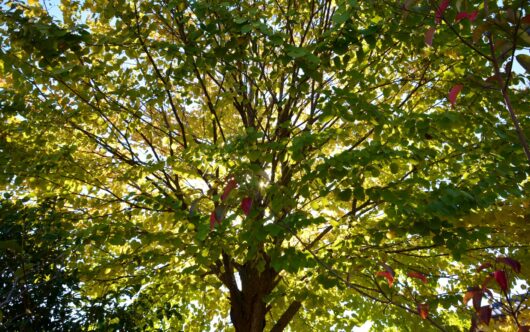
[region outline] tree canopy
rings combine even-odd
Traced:
[[[348,331],[370,320],[374,330],[477,331],[493,324],[497,307],[515,330],[529,331],[530,319],[522,313],[526,304],[526,281],[530,276],[529,151],[526,137],[530,134],[530,21],[528,1],[330,0],[164,0],[148,1],[60,0],[60,11],[35,1],[5,1],[0,7],[0,187],[3,197],[0,203],[0,326],[23,330],[125,330]]]

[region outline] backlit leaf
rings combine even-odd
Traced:
[[[221,200],[224,201],[227,199],[231,192],[237,185],[237,183],[235,179],[231,178],[226,185],[221,196]]]
[[[425,33],[424,40],[427,45],[432,46],[433,38],[435,31],[436,31],[434,27],[430,27]]]
[[[463,86],[462,84],[457,84],[452,87],[448,95],[448,99],[453,107],[455,106],[457,97],[461,90],[462,90]]]
[[[504,270],[498,270],[494,272],[493,271],[493,276],[502,290],[505,291],[508,289],[508,283],[506,274]]]
[[[252,198],[248,197],[246,197],[242,199],[241,204],[241,208],[243,211],[245,215],[249,215],[252,207]]]
[[[412,272],[408,272],[407,275],[412,278],[416,278],[421,280],[424,284],[427,283],[427,278],[422,273],[411,271]]]
[[[497,257],[496,261],[499,262],[503,263],[510,266],[514,272],[519,273],[521,272],[521,263],[511,258],[507,257]]]
[[[386,278],[388,283],[389,287],[392,287],[394,282],[394,277],[390,272],[386,271],[380,271],[376,273],[376,276],[381,276]]]
[[[419,304],[418,303],[417,308],[418,313],[422,319],[427,319],[427,318],[429,314],[429,305],[427,304]]]
[[[481,322],[487,325],[489,325],[492,315],[492,310],[491,306],[481,306],[478,312],[479,322]]]
[[[450,3],[450,0],[442,0],[439,4],[436,10],[435,15],[435,23],[437,23],[437,24],[441,23],[445,10],[447,9]]]

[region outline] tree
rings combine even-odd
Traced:
[[[120,329],[223,330],[232,325],[236,331],[349,329],[370,319],[377,329],[461,330],[471,325],[471,310],[462,303],[466,288],[480,282],[475,267],[500,255],[521,262],[528,261],[528,191],[527,129],[529,125],[528,74],[514,69],[515,59],[528,68],[528,9],[525,1],[403,1],[185,1],[62,1],[60,14],[51,15],[39,2],[6,1],[1,11],[1,114],[2,189],[31,207],[53,197],[62,203],[48,207],[53,213],[70,215],[69,238],[80,247],[71,251],[65,269],[79,277],[79,323],[88,329]],[[524,263],[518,277],[505,280],[513,285],[530,274]]]
[[[52,198],[45,199],[41,206],[31,207],[25,207],[22,201],[12,200],[7,194],[0,201],[0,209],[2,217],[2,223],[0,227],[0,284],[2,288],[0,294],[2,301],[0,305],[1,314],[0,327],[6,330],[31,331],[45,330],[50,331],[74,330],[80,327],[74,317],[75,310],[73,306],[77,301],[75,294],[77,283],[74,271],[65,270],[65,260],[71,253],[76,244],[68,242],[68,233],[72,226],[70,222],[65,222],[65,215],[57,215],[50,206],[59,203]]]

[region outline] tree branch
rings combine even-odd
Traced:
[[[279,332],[283,331],[288,324],[290,322],[301,307],[301,302],[296,300],[291,303],[287,309],[273,327],[272,326],[271,332]]]

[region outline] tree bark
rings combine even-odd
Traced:
[[[270,265],[270,258],[263,252],[261,256],[265,259],[265,266],[258,270],[257,262],[251,260],[243,265],[236,266],[229,256],[223,254],[223,264],[224,270],[219,276],[224,285],[229,289],[231,306],[230,315],[233,324],[237,332],[262,332],[266,324],[267,305],[265,301],[265,297],[270,294],[277,284],[277,272]],[[241,289],[238,288],[235,277],[236,267],[241,281]]]

